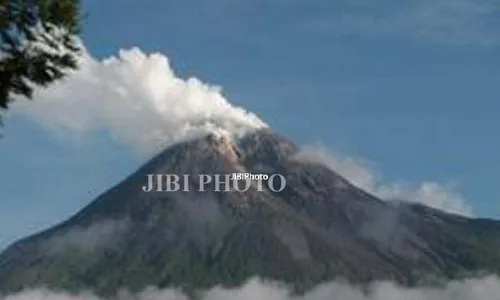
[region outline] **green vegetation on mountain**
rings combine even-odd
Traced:
[[[500,222],[465,218],[417,205],[384,202],[357,188],[336,173],[319,164],[302,159],[297,155],[298,149],[290,142],[269,131],[260,131],[241,140],[208,137],[174,146],[164,151],[128,178],[99,197],[74,216],[59,225],[15,243],[0,256],[0,291],[9,292],[40,286],[75,291],[90,289],[104,295],[113,294],[125,287],[135,292],[149,286],[179,286],[189,291],[216,285],[237,286],[255,276],[290,283],[300,292],[320,283],[338,278],[361,284],[377,280],[394,280],[405,285],[415,285],[491,273],[500,274]],[[278,173],[287,177],[287,187],[281,192],[250,190],[246,192],[199,192],[145,193],[140,189],[146,182],[146,173],[194,174],[223,174],[243,171],[254,173]]]

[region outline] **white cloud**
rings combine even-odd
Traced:
[[[110,248],[115,247],[120,238],[123,237],[129,227],[129,221],[121,220],[105,220],[103,221],[97,222],[87,227],[74,227],[69,229],[62,234],[53,236],[44,242],[45,251],[50,254],[56,254],[62,251],[75,250],[87,252],[91,252],[97,250],[101,250],[104,248]]]
[[[425,181],[414,187],[411,185],[399,182],[391,183],[384,182],[382,176],[371,168],[369,163],[363,160],[327,151],[325,147],[320,145],[316,146],[307,146],[302,149],[297,156],[298,160],[308,161],[322,164],[337,172],[346,178],[353,184],[358,187],[383,199],[415,202],[452,213],[467,216],[473,216],[472,208],[467,202],[465,198],[455,191],[455,186],[451,184],[443,184],[432,181]]]
[[[324,146],[320,145],[314,146],[304,146],[296,156],[298,160],[322,164],[326,166],[333,171],[338,172],[356,186],[368,192],[373,192],[375,186],[378,181],[378,175],[366,166],[368,163],[359,159],[328,151]]]
[[[46,89],[37,90],[35,94],[36,102],[18,101],[13,108],[13,113],[27,116],[56,131],[66,130],[75,135],[84,135],[99,132],[106,132],[117,140],[148,155],[178,142],[197,137],[209,132],[238,134],[268,126],[253,113],[231,104],[221,93],[220,88],[206,84],[195,78],[183,79],[176,76],[167,57],[159,53],[147,55],[137,48],[128,50],[122,50],[117,57],[111,57],[100,61],[92,57],[85,51],[81,61],[81,68],[65,80],[55,84]],[[463,198],[454,191],[453,186],[445,186],[435,182],[424,182],[417,188],[411,189],[400,183],[390,184],[383,183],[380,176],[362,160],[337,154],[332,154],[320,149],[309,156],[326,164],[343,175],[360,188],[384,198],[399,198],[424,204],[451,212],[467,215],[472,215],[471,210]]]
[[[319,286],[310,292],[302,296],[293,296],[284,284],[267,282],[257,279],[252,279],[241,287],[232,289],[217,287],[201,293],[201,300],[332,300],[399,300],[403,299],[420,300],[486,300],[497,299],[500,292],[500,281],[497,277],[491,276],[486,278],[451,282],[441,287],[404,288],[391,282],[378,282],[371,285],[365,290],[340,281],[329,283]],[[90,293],[75,295],[53,292],[42,289],[37,290],[30,290],[8,296],[3,300],[99,300],[99,298]],[[176,289],[163,289],[149,288],[135,295],[125,292],[119,293],[118,300],[136,299],[143,300],[185,300],[190,299]]]
[[[421,183],[417,189],[412,189],[402,184],[394,184],[386,186],[382,185],[378,186],[375,192],[380,197],[385,199],[406,200],[424,204],[428,206],[444,210],[448,212],[466,216],[473,216],[472,208],[464,197],[455,191],[454,185],[450,184],[446,185],[431,181],[425,181]]]
[[[208,132],[227,132],[236,134],[267,126],[257,116],[231,104],[224,98],[219,87],[208,85],[195,78],[182,79],[175,74],[167,57],[158,53],[148,55],[136,48],[121,51],[117,57],[112,57],[99,61],[85,51],[81,61],[81,68],[66,79],[47,88],[37,90],[34,96],[36,102],[18,101],[13,107],[13,113],[27,116],[40,122],[51,129],[58,130],[64,129],[73,134],[83,134],[104,131],[119,141],[149,154],[175,143],[199,136]]]

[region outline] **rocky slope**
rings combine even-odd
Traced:
[[[102,195],[74,216],[54,227],[15,243],[0,255],[0,291],[9,292],[40,286],[73,291],[92,289],[101,294],[113,294],[120,288],[139,290],[147,286],[181,286],[187,289],[203,288],[219,284],[230,286],[238,285],[254,275],[289,282],[300,292],[326,280],[343,278],[360,284],[380,279],[395,280],[408,286],[446,279],[477,275],[484,272],[500,274],[500,222],[460,217],[417,205],[387,203],[355,187],[339,175],[321,165],[298,159],[296,145],[270,131],[262,130],[238,140],[217,136],[209,136],[174,146],[161,153],[125,180]],[[286,188],[280,192],[265,190],[260,192],[253,188],[246,192],[170,192],[144,193],[141,188],[146,182],[146,174],[225,174],[235,172],[282,174],[287,178]]]

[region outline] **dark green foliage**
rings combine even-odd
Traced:
[[[80,32],[80,0],[0,0],[0,109],[7,109],[9,104],[17,96],[23,96],[31,99],[34,87],[44,87],[64,77],[68,71],[77,68],[77,56],[80,51],[79,45],[75,37]]]

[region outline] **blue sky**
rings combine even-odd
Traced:
[[[196,76],[206,82],[222,86],[224,95],[232,102],[254,112],[279,132],[301,144],[321,143],[329,150],[363,160],[386,182],[401,182],[410,186],[430,181],[451,185],[455,192],[467,199],[477,216],[500,218],[500,203],[497,196],[497,169],[500,165],[500,140],[498,136],[500,108],[500,6],[493,0],[482,0],[364,1],[340,1],[256,0],[240,1],[218,0],[211,1],[193,0],[179,1],[83,0],[87,15],[82,39],[92,55],[101,58],[116,54],[118,50],[137,46],[145,52],[160,52],[168,56],[176,72],[182,77]],[[1,221],[0,246],[66,218],[109,187],[117,183],[147,159],[112,138],[105,130],[84,136],[48,130],[28,117],[7,114],[0,154],[2,161],[0,189]]]

